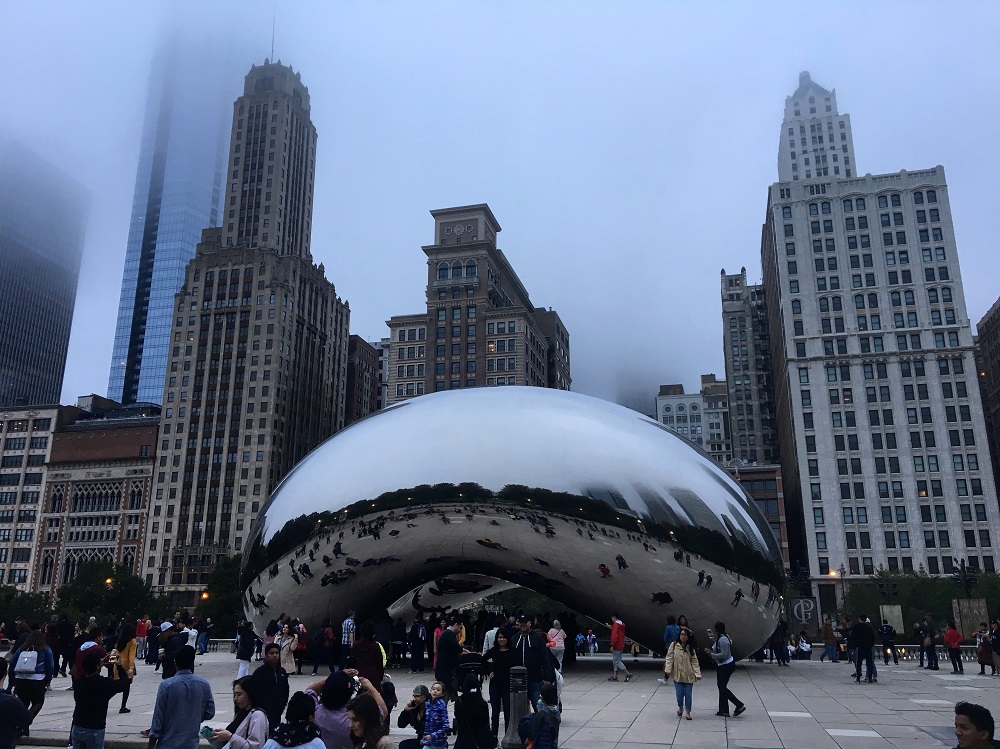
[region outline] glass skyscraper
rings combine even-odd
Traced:
[[[60,397],[73,315],[85,232],[89,197],[85,189],[50,163],[16,143],[0,142],[0,408],[21,405],[57,404]]]
[[[145,401],[159,403],[162,398],[175,295],[180,289],[188,261],[193,257],[203,229],[218,225],[226,160],[229,117],[227,102],[232,100],[241,79],[238,75],[228,76],[228,66],[213,57],[216,48],[203,45],[170,43],[156,55],[150,79],[108,387],[108,397],[126,404]]]

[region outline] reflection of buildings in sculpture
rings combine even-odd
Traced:
[[[125,566],[135,574],[139,574],[141,546],[149,500],[159,432],[160,407],[152,404],[134,404],[126,407],[93,395],[88,402],[88,413],[54,433],[40,520],[32,589],[50,594],[74,578],[79,565],[88,561],[102,561]]]
[[[739,465],[727,468],[753,500],[766,519],[777,543],[781,550],[783,562],[786,567],[789,565],[787,528],[785,519],[784,498],[780,466]]]
[[[370,342],[370,345],[376,350],[378,365],[378,382],[376,400],[376,410],[380,410],[386,406],[388,402],[388,368],[390,365],[389,357],[391,349],[390,338],[383,338],[376,342]]]
[[[802,74],[800,88],[787,100],[780,161],[793,167],[770,186],[760,248],[772,346],[782,468],[793,566],[806,559],[823,608],[836,604],[837,593],[829,573],[844,564],[849,579],[881,570],[943,574],[953,571],[955,556],[961,554],[973,568],[996,570],[993,542],[1000,536],[995,484],[985,458],[986,432],[977,388],[973,348],[943,167],[843,179],[849,166],[856,176],[849,119],[837,113],[834,96]],[[786,127],[794,131],[787,137],[810,146],[785,157]],[[799,116],[807,107],[821,110],[813,117]]]
[[[618,606],[627,610],[637,639],[655,647],[660,641],[666,599],[709,627],[739,589],[783,589],[780,552],[763,518],[734,481],[710,458],[650,419],[613,404],[541,388],[481,388],[408,400],[358,423],[332,439],[296,467],[272,496],[254,527],[245,552],[242,578],[249,614],[259,622],[273,610],[295,610],[308,621],[344,615],[345,602],[402,615],[414,604],[464,606],[479,596],[454,593],[471,585],[522,586],[542,592],[569,607],[599,618]],[[743,624],[746,648],[769,636],[776,621],[775,594],[762,597]],[[390,473],[375,468],[379,454],[405,444],[405,455]],[[487,456],[474,438],[489,423],[493,441]],[[700,569],[714,577],[710,592],[696,583]],[[450,443],[448,464],[435,459],[443,438]],[[296,571],[303,561],[311,566],[312,578]],[[459,585],[437,583],[459,576]],[[687,554],[699,561],[688,568]]]
[[[345,427],[378,410],[378,400],[380,392],[379,369],[379,354],[375,347],[357,335],[349,335],[346,378],[345,414],[344,423]]]
[[[525,385],[570,389],[569,334],[554,310],[534,307],[525,289],[503,252],[495,244],[500,227],[487,204],[431,211],[435,224],[435,243],[422,248],[428,258],[427,313],[396,316],[387,321],[390,331],[390,358],[388,364],[388,400],[390,404],[414,396],[437,391],[496,385]]]
[[[192,605],[219,557],[241,550],[252,519],[279,481],[318,444],[343,427],[349,310],[309,251],[317,136],[310,118],[309,94],[299,75],[286,66],[267,62],[246,74],[244,93],[234,102],[225,216],[221,228],[205,230],[175,300],[177,313],[163,394],[163,448],[156,476],[152,520],[142,560],[156,592],[169,591],[178,605]]]
[[[751,464],[757,463],[766,464],[776,462],[778,454],[775,422],[773,380],[771,365],[770,338],[763,285],[747,285],[746,269],[742,267],[739,274],[726,274],[724,268],[721,273],[722,318],[732,449],[731,459]]]
[[[977,324],[977,336],[975,340],[980,393],[983,406],[985,423],[995,482],[1000,480],[1000,298]]]
[[[35,405],[0,410],[0,448],[3,452],[0,462],[0,583],[27,591],[32,580],[37,558],[36,548],[37,540],[41,534],[39,522],[42,506],[42,495],[45,490],[47,464],[52,449],[53,433],[64,424],[73,421],[82,413],[77,407],[53,405]]]

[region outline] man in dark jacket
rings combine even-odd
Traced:
[[[856,669],[855,676],[856,682],[860,683],[862,662],[866,663],[866,680],[869,684],[877,680],[874,675],[874,663],[873,652],[875,644],[875,634],[870,624],[866,621],[864,616],[859,616],[857,621],[851,629],[851,639],[856,649]]]
[[[281,717],[289,698],[289,691],[288,674],[280,665],[280,646],[276,643],[269,643],[265,649],[265,663],[256,669],[251,677],[255,684],[258,694],[262,696],[264,703],[261,707],[267,715],[270,728],[268,733],[273,736],[274,731],[281,722]]]
[[[882,640],[884,662],[887,666],[889,662],[890,652],[895,665],[898,665],[898,656],[895,644],[897,633],[894,627],[888,623],[888,619],[882,619],[882,625],[878,628],[878,633]]]
[[[537,710],[537,704],[543,684],[555,683],[554,669],[551,664],[547,643],[543,635],[531,630],[531,620],[523,614],[518,620],[519,631],[513,635],[510,647],[513,651],[512,666],[524,666],[527,670],[528,691],[529,703],[533,710]]]
[[[463,647],[459,645],[457,637],[462,627],[461,621],[456,616],[442,632],[437,642],[437,659],[435,667],[435,679],[445,685],[451,697],[457,696],[457,686],[454,682],[455,671],[458,665],[459,656],[463,653]]]

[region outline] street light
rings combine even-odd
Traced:
[[[202,601],[206,601],[209,599],[210,595],[208,591],[202,591],[200,595],[200,597]]]

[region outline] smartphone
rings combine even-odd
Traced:
[[[206,725],[207,726],[203,726],[200,732],[200,735],[207,740],[211,740],[215,730],[211,727]]]

